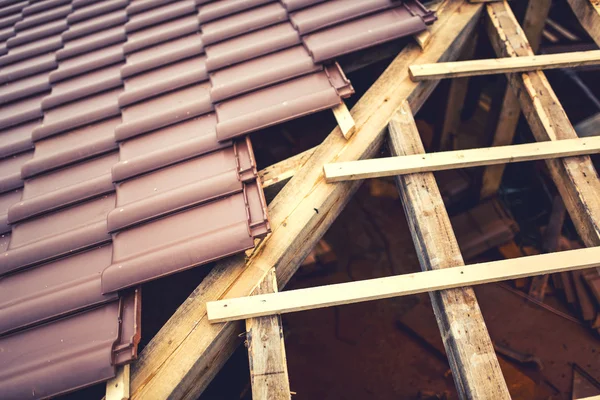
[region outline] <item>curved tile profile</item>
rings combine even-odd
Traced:
[[[243,187],[243,181],[255,180],[257,175],[256,167],[248,143],[243,140],[227,148],[159,170],[153,173],[140,176],[121,183],[117,186],[117,203],[115,209],[108,214],[108,230],[112,232],[195,205],[203,203],[242,191]]]
[[[96,69],[120,62],[125,60],[125,56],[121,44],[117,44],[98,50],[77,56],[61,61],[60,65],[58,69],[50,73],[49,77],[52,84],[60,81],[66,79],[92,71]]]
[[[326,0],[280,0],[281,2],[287,10],[288,12],[295,11],[299,9],[311,6],[320,3],[324,2]]]
[[[96,32],[104,29],[122,25],[129,19],[125,10],[119,10],[85,21],[79,23],[74,26],[71,26],[68,31],[63,33],[63,40],[68,41],[76,39]]]
[[[21,200],[22,190],[20,188],[1,193],[0,194],[0,236],[11,232],[11,227],[8,222],[8,211],[9,207]]]
[[[32,42],[36,40],[45,38],[62,32],[66,30],[68,26],[64,19],[59,19],[59,20],[26,30],[21,32],[17,35],[7,40],[7,47],[11,48]]]
[[[159,24],[148,27],[128,34],[128,40],[123,47],[124,51],[128,54],[173,39],[190,34],[198,32],[199,28],[197,17],[193,14],[182,17]]]
[[[23,9],[23,15],[30,15],[45,11],[51,8],[55,8],[71,3],[71,0],[44,0],[46,1],[41,1],[33,3],[29,5]]]
[[[208,80],[208,75],[205,66],[205,56],[195,56],[166,66],[157,68],[144,73],[127,78],[124,92],[119,95],[119,104],[122,108],[137,102],[177,89],[196,83]]]
[[[127,6],[129,2],[128,0],[107,0],[105,1],[101,1],[86,7],[82,7],[77,9],[73,12],[67,17],[67,22],[71,25],[85,20],[117,10],[121,9]]]
[[[108,293],[164,276],[234,254],[254,246],[254,240],[250,230],[249,214],[246,207],[250,207],[250,212],[258,206],[248,204],[248,199],[256,200],[244,192],[261,190],[255,184],[245,185],[245,191],[223,198],[121,231],[113,235],[113,264],[102,273],[102,288],[104,293]],[[269,224],[264,219],[263,224]]]
[[[21,124],[32,120],[41,118],[43,114],[40,103],[45,94],[41,94],[13,102],[11,104],[0,106],[0,129],[3,129],[12,126]]]
[[[0,67],[30,58],[34,56],[44,54],[61,48],[63,44],[62,40],[58,34],[53,37],[50,37],[14,48],[5,55],[0,58]]]
[[[115,129],[115,137],[118,142],[147,132],[210,112],[213,107],[209,94],[209,89],[210,85],[207,83],[200,83],[185,88],[179,89],[137,104],[132,105],[124,109],[122,115],[124,122]]]
[[[20,188],[23,184],[20,173],[21,166],[32,157],[33,153],[31,152],[27,152],[16,155],[10,156],[0,160],[0,193],[1,193]]]
[[[352,88],[339,69],[334,67],[326,70],[303,76],[289,81],[225,101],[216,105],[216,112],[218,120],[217,129],[217,136],[219,140],[228,139],[321,110],[330,108],[340,103],[340,93],[347,95],[352,94]],[[342,86],[335,86],[340,82]]]
[[[49,173],[41,175],[28,179],[26,183],[23,198],[9,209],[8,216],[9,223],[15,223],[30,217],[61,208],[104,194],[114,192],[114,187],[112,182],[111,169],[112,165],[118,161],[118,152],[113,152],[97,158]]]
[[[59,65],[55,58],[54,53],[49,53],[43,55],[24,60],[20,62],[12,64],[0,70],[0,84],[6,84],[6,83],[42,72],[54,69]]]
[[[56,52],[56,57],[58,61],[68,58],[87,53],[93,50],[111,45],[116,43],[120,43],[126,41],[126,34],[124,28],[121,26],[115,26],[115,27],[107,29],[91,34],[67,42],[64,47]]]
[[[78,388],[107,380],[115,376],[115,364],[133,360],[132,349],[136,347],[139,340],[139,295],[132,293],[108,304],[55,321],[0,338],[0,348],[5,349],[0,354],[0,392],[5,400],[18,400],[26,398],[48,398],[71,391]],[[63,379],[54,379],[58,375]]]
[[[33,143],[31,137],[31,132],[35,126],[39,124],[40,120],[33,120],[23,124],[4,129],[0,133],[0,158],[3,158],[33,149]]]
[[[223,17],[233,14],[261,5],[271,2],[273,0],[246,0],[242,1],[236,0],[224,0],[216,2],[204,2],[207,3],[198,7],[198,18],[201,24]]]
[[[300,43],[300,37],[297,32],[289,22],[279,24],[275,25],[237,37],[212,45],[206,47],[205,51],[207,56],[206,65],[209,72],[251,59],[256,57],[287,48],[296,45]]]
[[[127,11],[130,16],[158,7],[178,1],[179,0],[137,0],[130,3],[128,7],[127,6]]]
[[[211,98],[214,103],[230,98],[303,75],[320,70],[322,66],[314,63],[311,57],[303,46],[296,46],[260,57],[210,73],[211,87]]]
[[[118,296],[114,294],[105,295],[101,294],[101,273],[111,263],[112,253],[112,245],[105,245],[26,270],[0,278],[0,335],[38,323],[45,320],[55,318],[88,307],[117,300]]]
[[[114,128],[122,122],[119,116],[58,134],[36,142],[34,157],[21,166],[21,178],[27,178],[62,167],[118,149],[117,144],[114,139]]]
[[[117,182],[213,151],[232,145],[231,141],[218,141],[216,135],[216,115],[211,113],[175,124],[125,141],[120,144],[120,161],[114,165],[112,170],[113,180]]]
[[[108,242],[110,238],[106,228],[106,217],[109,211],[113,209],[115,204],[115,195],[108,195],[90,201],[13,225],[11,240],[8,250],[0,258],[0,275],[60,257],[81,250]]]
[[[195,12],[196,8],[194,2],[191,0],[185,0],[183,1],[179,1],[151,9],[145,12],[137,14],[131,16],[128,22],[124,25],[128,33],[130,33],[159,23]]]
[[[425,20],[415,12],[409,9],[403,3],[401,6],[341,24],[303,36],[302,41],[312,56],[315,62],[320,62],[332,59],[341,55],[356,51],[398,38],[417,33],[426,29]]]
[[[312,7],[306,8],[290,14],[290,20],[293,25],[298,31],[302,35],[327,27],[375,12],[394,7],[400,3],[393,0],[358,0],[347,2],[343,2],[339,0],[330,1],[318,3]]]
[[[34,141],[49,137],[53,135],[67,130],[115,116],[121,113],[118,103],[117,98],[122,89],[121,87],[85,98],[81,100],[54,108],[45,112],[44,120],[42,124],[33,130],[32,135]]]
[[[214,21],[203,23],[202,28],[202,38],[205,45],[216,43],[230,38],[283,22],[288,20],[287,12],[279,2],[273,2],[265,5],[251,9],[247,11],[236,14],[231,14],[223,18]]]
[[[10,102],[31,96],[42,92],[46,92],[50,90],[50,85],[47,73],[44,72],[39,74],[28,77],[8,83],[1,87],[0,88],[0,106]]]

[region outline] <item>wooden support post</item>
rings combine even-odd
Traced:
[[[343,136],[348,140],[354,134],[355,130],[355,122],[352,116],[345,103],[342,101],[339,105],[335,106],[332,110]]]
[[[575,226],[586,246],[596,246],[600,244],[600,180],[588,155],[546,161],[547,166]],[[519,103],[537,141],[558,140],[578,137],[558,99],[542,71],[533,72],[510,74],[508,78],[511,87],[518,96]],[[522,31],[507,2],[488,4],[486,10],[487,29],[494,48],[498,56],[516,57],[523,49],[529,54],[533,54]]]
[[[504,94],[497,126],[493,138],[492,146],[500,146],[512,144],[516,130],[520,115],[520,104],[509,84]],[[526,55],[530,55],[536,52],[541,40],[541,36],[551,4],[551,0],[529,0],[528,7],[524,19],[523,28],[525,36],[529,39],[532,44],[532,53],[527,52],[527,49],[516,49],[519,56]],[[480,196],[482,198],[490,197],[496,194],[501,183],[505,165],[499,165],[486,167],[483,172]]]
[[[409,72],[413,81],[466,77],[507,73],[525,72],[539,70],[566,68],[573,68],[583,66],[596,65],[600,64],[600,50],[561,53],[555,54],[489,59],[474,60],[418,65],[410,65]]]
[[[432,172],[453,169],[475,167],[488,165],[550,159],[581,155],[586,155],[600,153],[600,137],[590,137],[514,145],[453,151],[380,158],[328,164],[323,165],[326,181],[330,183],[343,181],[373,178],[424,172]]]
[[[336,128],[324,141],[271,203],[268,209],[273,233],[265,238],[250,257],[236,256],[218,262],[208,275],[144,349],[132,369],[132,398],[197,398],[240,343],[237,337],[243,327],[238,323],[210,324],[206,317],[206,302],[225,298],[248,296],[271,268],[276,267],[278,286],[283,287],[295,272],[301,262],[323,235],[359,186],[359,182],[330,185],[323,180],[322,165],[336,160],[346,161],[373,157],[380,150],[388,122],[404,100],[408,100],[414,110],[418,110],[436,86],[436,82],[415,83],[410,80],[407,69],[410,64],[455,60],[478,23],[482,5],[470,5],[464,0],[446,0],[439,9],[437,22],[431,27],[432,39],[425,53],[414,42],[407,45],[353,108],[352,113],[356,123],[356,134],[350,141],[345,140]],[[468,377],[460,377],[463,393],[479,393],[476,387],[490,384],[487,377],[480,382]],[[452,343],[461,332],[452,331],[447,340]],[[471,307],[474,299],[470,297],[464,306],[457,301],[457,307]]]
[[[600,2],[597,0],[567,0],[573,11],[579,20],[581,24],[599,47],[600,45]]]
[[[446,306],[458,295],[454,289],[473,291],[467,286],[498,282],[532,276],[545,273],[559,273],[567,271],[576,271],[600,266],[600,247],[595,247],[474,264],[466,266],[450,266],[414,273],[300,289],[248,297],[241,297],[207,303],[208,319],[214,323],[260,317],[322,308],[429,292],[432,296],[432,302],[436,302],[435,293],[447,296]],[[482,346],[487,350],[489,336],[480,314],[477,319],[481,318],[481,325],[477,326],[468,318],[460,317],[450,322],[454,328],[469,334],[472,343],[480,331],[484,341],[473,347],[472,352],[453,358],[448,354],[453,371],[464,372],[464,367],[452,365],[455,363],[473,363],[474,356],[481,356]],[[498,391],[498,381],[491,381],[483,394],[473,392],[468,398],[488,398],[487,394],[494,393],[493,399],[510,398],[506,386]],[[466,368],[481,379],[485,374],[481,366],[470,365]],[[437,320],[440,327],[446,329],[446,321]],[[468,311],[480,313],[479,307]],[[503,380],[502,375],[498,371],[498,379]]]
[[[129,400],[130,396],[130,366],[129,364],[120,366],[117,369],[117,373],[115,377],[110,380],[106,384],[106,393],[105,400]]]
[[[253,400],[287,400],[291,399],[283,334],[280,315],[252,318],[246,320],[246,341],[248,350]],[[271,269],[254,291],[256,295],[278,292],[275,270]]]

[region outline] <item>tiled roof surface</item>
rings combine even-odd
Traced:
[[[354,90],[333,57],[423,30],[436,18],[414,0],[357,0],[340,7],[341,0],[179,0],[59,0],[0,1],[0,257],[0,392],[3,398],[42,398],[66,392],[114,377],[115,366],[135,359],[139,337],[139,284],[251,248],[255,239],[269,233],[265,202],[248,133],[337,105]]]

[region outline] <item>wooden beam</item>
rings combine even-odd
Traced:
[[[483,398],[506,399],[510,398],[497,358],[474,293],[470,287],[430,293],[431,301],[452,371],[459,398]],[[422,270],[436,270],[463,266],[464,262],[445,206],[433,173],[421,173],[401,176],[395,178],[413,240]],[[414,122],[410,106],[405,102],[389,123],[388,145],[393,156],[404,156],[426,153]],[[477,354],[477,362],[473,362],[473,354]]]
[[[600,46],[600,3],[596,0],[567,0],[573,11],[579,20],[581,24],[598,46]]]
[[[582,156],[546,161],[550,173],[580,236],[587,246],[600,245],[600,182],[597,172],[588,156]],[[517,97],[534,136],[538,141],[557,140],[576,138],[576,133],[558,99],[542,71],[508,74],[510,85]],[[498,56],[518,57],[517,51],[525,50],[529,55],[533,53],[512,11],[506,2],[486,5],[487,29],[494,48]]]
[[[409,66],[409,71],[411,78],[415,81],[476,76],[550,69],[567,68],[600,64],[600,50],[587,51],[517,57],[460,61],[455,62],[413,65]]]
[[[257,400],[282,400],[291,398],[283,334],[280,316],[266,316],[268,317],[251,318],[246,320],[246,342],[248,350],[252,392],[252,399]],[[254,292],[258,295],[278,292],[275,270],[271,269]]]
[[[506,163],[512,163],[600,153],[600,137],[592,137],[513,145],[443,152],[420,154],[327,164],[323,165],[327,183],[409,174],[412,173],[425,172],[474,167]]]
[[[509,84],[504,93],[497,126],[493,137],[492,146],[498,146],[507,145],[512,144],[521,112],[519,102]],[[551,6],[551,0],[529,0],[523,24],[523,30],[527,38],[531,44],[532,53],[530,53],[525,49],[516,49],[518,55],[525,55],[532,54],[536,52],[539,46],[543,29]],[[486,198],[495,195],[500,187],[505,166],[503,163],[499,165],[491,166],[485,168],[482,176],[482,184],[480,192],[480,198]]]
[[[355,130],[355,123],[353,118],[345,103],[342,101],[339,105],[335,106],[332,110],[341,132],[344,137],[348,140],[354,134]]]
[[[276,267],[278,286],[285,285],[301,263],[338,215],[359,186],[359,182],[328,185],[324,180],[322,169],[323,164],[337,160],[342,161],[373,157],[380,149],[388,122],[404,100],[408,99],[413,109],[418,110],[435,87],[437,82],[414,83],[410,80],[407,69],[410,64],[454,60],[478,23],[482,5],[468,5],[465,0],[446,0],[438,13],[438,20],[432,27],[432,39],[425,53],[414,43],[409,43],[352,109],[357,131],[351,141],[346,141],[337,127],[332,132],[302,166],[268,207],[272,231],[246,260],[244,256],[231,257],[218,263],[204,280],[142,351],[132,370],[132,398],[197,398],[239,344],[238,334],[245,329],[237,323],[210,324],[206,317],[205,302],[225,298],[250,295],[271,267]]]
[[[432,270],[381,278],[286,291],[279,293],[229,299],[207,303],[208,319],[213,322],[224,322],[315,309],[416,294],[440,290],[444,290],[534,276],[541,274],[566,272],[600,266],[600,246],[582,249],[474,264],[470,265]]]
[[[106,393],[105,400],[129,400],[130,396],[130,365],[129,364],[117,367],[117,372],[115,377],[106,382]]]
[[[267,201],[271,201],[287,183],[307,161],[317,148],[315,147],[272,165],[262,170],[258,173],[261,184]]]

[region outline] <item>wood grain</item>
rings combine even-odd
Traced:
[[[322,165],[328,162],[353,160],[372,157],[380,149],[388,122],[404,100],[408,99],[413,109],[418,110],[436,86],[436,82],[415,83],[410,80],[407,69],[410,64],[455,60],[478,22],[482,6],[467,4],[465,0],[446,0],[440,7],[437,21],[432,27],[432,39],[425,53],[414,43],[408,44],[351,110],[356,124],[356,134],[348,142],[337,127],[311,155],[269,206],[272,233],[259,245],[249,259],[239,256],[220,261],[144,349],[132,370],[132,398],[181,398],[194,399],[198,397],[240,342],[238,335],[244,328],[238,323],[210,324],[206,317],[206,301],[250,295],[269,269],[275,266],[279,287],[285,285],[314,246],[339,214],[358,187],[359,182],[330,185],[323,180]],[[465,385],[476,385],[471,379],[465,378]]]
[[[427,172],[501,164],[550,159],[572,156],[595,154],[600,152],[600,137],[591,137],[589,138],[582,138],[494,147],[452,151],[381,158],[329,164],[324,164],[324,171],[327,183],[408,174],[412,173]]]
[[[596,0],[567,0],[573,11],[579,20],[581,24],[598,46],[600,46],[600,1]]]

